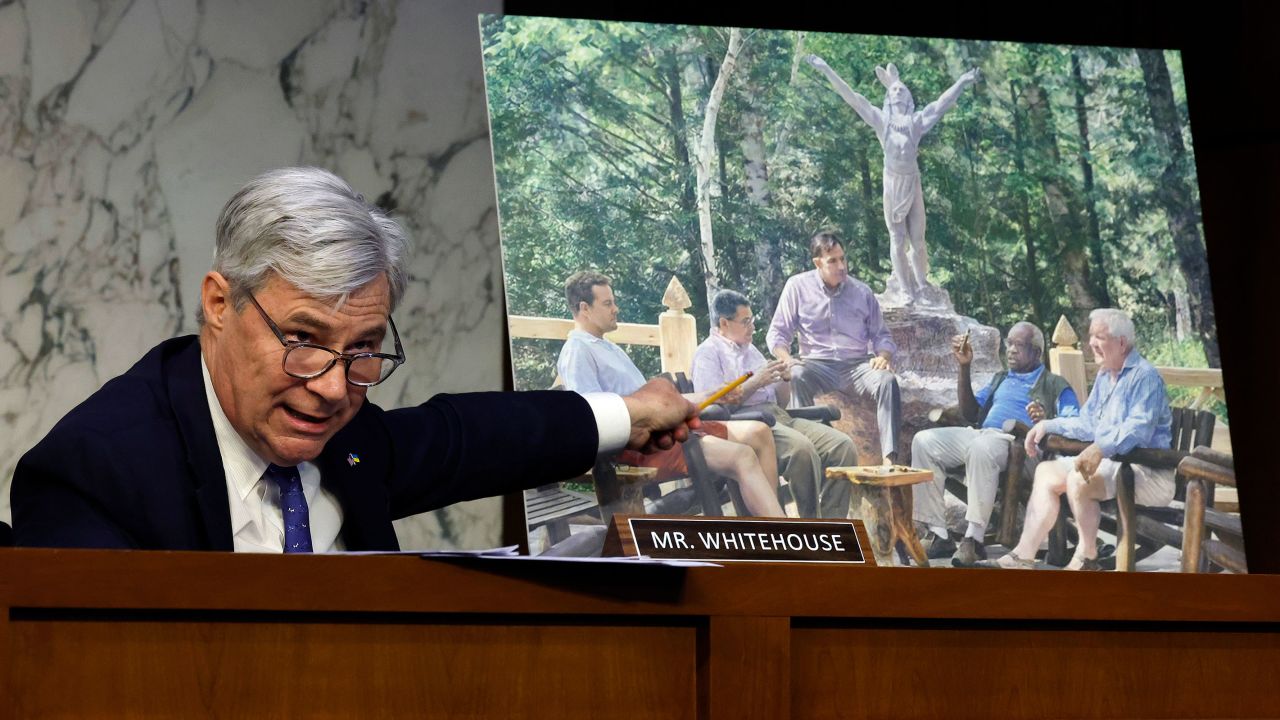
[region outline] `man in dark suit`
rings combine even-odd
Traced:
[[[64,417],[17,465],[12,490],[15,544],[38,546],[227,550],[269,552],[396,549],[391,520],[463,500],[493,495],[573,476],[589,469],[598,453],[667,447],[685,438],[696,411],[667,382],[652,382],[630,396],[561,392],[491,393],[439,396],[418,407],[386,411],[364,401],[367,388],[385,380],[405,359],[391,313],[403,293],[407,244],[402,229],[333,174],[314,168],[292,168],[265,174],[246,185],[227,203],[218,222],[215,262],[201,286],[200,335],[167,340]],[[395,353],[382,352],[389,327]]]

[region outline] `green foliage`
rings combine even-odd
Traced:
[[[949,290],[958,312],[1002,328],[1029,318],[1049,331],[1064,313],[1082,336],[1088,310],[1107,301],[1132,313],[1144,337],[1165,338],[1174,334],[1174,289],[1187,287],[1170,234],[1170,213],[1158,194],[1170,168],[1149,110],[1149,90],[1134,50],[759,30],[749,32],[721,109],[715,137],[719,158],[712,189],[713,230],[719,285],[747,292],[766,326],[783,279],[809,267],[806,240],[818,228],[835,228],[846,240],[851,273],[882,291],[890,264],[881,201],[883,153],[874,133],[801,57],[815,52],[877,108],[885,95],[873,69],[893,61],[913,94],[918,112],[945,92],[967,68],[980,67],[982,76],[921,142],[920,153],[933,280]],[[562,282],[573,271],[591,267],[612,275],[625,322],[653,323],[662,311],[661,295],[673,275],[689,290],[701,337],[707,332],[705,287],[694,196],[693,154],[708,96],[728,43],[725,29],[504,16],[484,21],[483,40],[509,304],[512,314],[565,317]],[[545,387],[553,380],[558,342],[516,341],[513,349],[518,387]],[[1185,97],[1178,54],[1165,53],[1187,145]],[[1173,365],[1204,365],[1205,348],[1184,340]],[[767,168],[768,196],[763,199],[747,189],[748,168]],[[629,348],[646,372],[657,372],[656,351]],[[1195,189],[1194,162],[1172,170]]]
[[[1206,361],[1203,347],[1197,342],[1190,339],[1178,340],[1172,336],[1166,336],[1157,340],[1140,343],[1140,351],[1147,360],[1157,366],[1188,367],[1206,367]],[[1185,407],[1190,405],[1199,397],[1200,388],[1176,387],[1168,387],[1171,406]],[[1229,422],[1226,404],[1215,397],[1202,408],[1213,412],[1221,422]]]

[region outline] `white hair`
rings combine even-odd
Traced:
[[[394,310],[405,290],[409,244],[407,234],[400,224],[372,205],[335,174],[313,166],[272,170],[251,180],[228,201],[217,222],[213,268],[228,280],[235,309],[240,311],[249,294],[261,289],[272,273],[309,295],[343,304],[351,293],[386,274]],[[197,320],[203,324],[203,313],[197,310]]]
[[[1135,329],[1132,321],[1126,313],[1118,309],[1112,308],[1099,308],[1092,310],[1089,316],[1090,323],[1099,322],[1106,326],[1111,336],[1124,339],[1128,348],[1136,347]]]

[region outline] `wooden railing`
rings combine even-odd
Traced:
[[[668,309],[659,315],[657,324],[619,323],[618,328],[604,337],[616,343],[660,347],[662,372],[691,374],[693,356],[697,346],[696,319],[685,311],[692,304],[686,291],[676,278],[672,276],[661,302]],[[509,330],[511,338],[564,340],[574,326],[572,320],[565,319],[523,316],[508,316]]]
[[[1097,363],[1085,362],[1082,350],[1077,348],[1079,338],[1064,315],[1059,320],[1052,338],[1053,345],[1049,351],[1049,365],[1054,372],[1066,378],[1081,399],[1087,397],[1087,392],[1098,371]],[[1217,368],[1197,368],[1156,366],[1168,387],[1200,388],[1200,392],[1189,408],[1202,409],[1213,397],[1225,402],[1222,370]]]

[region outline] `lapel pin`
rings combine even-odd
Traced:
[[[354,453],[349,453],[347,458],[348,465],[354,467],[361,461],[358,455]]]

